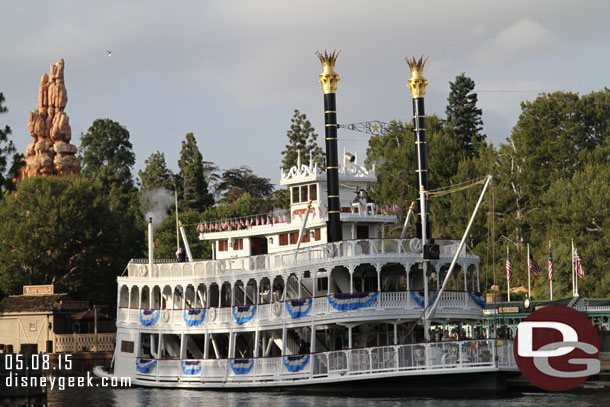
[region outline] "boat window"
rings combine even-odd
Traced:
[[[243,250],[243,239],[235,239],[233,243],[233,250]]]
[[[307,185],[303,185],[302,187],[301,185],[300,198],[301,202],[307,202],[308,200],[308,187]]]
[[[290,233],[290,244],[296,244],[298,240],[298,237],[299,233],[297,232],[294,232]]]
[[[309,199],[313,201],[317,200],[317,184],[313,184],[309,185]]]
[[[288,234],[280,234],[279,237],[279,245],[282,246],[288,245]]]
[[[132,341],[121,341],[121,352],[128,353],[133,353],[134,349],[134,342]]]
[[[321,232],[320,228],[316,228],[318,229],[315,229],[315,240],[317,241],[321,240]]]
[[[309,231],[306,231],[303,235],[302,239],[302,243],[306,243],[310,241],[310,235]]]
[[[299,187],[292,187],[292,203],[298,203],[300,202],[299,195]]]
[[[228,241],[226,240],[219,240],[218,243],[218,251],[227,251],[228,249]]]

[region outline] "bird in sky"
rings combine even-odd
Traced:
[[[112,52],[110,50],[106,50],[107,56],[110,58],[112,56]]]

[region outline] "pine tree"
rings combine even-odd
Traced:
[[[301,114],[299,110],[295,109],[290,128],[287,132],[289,142],[282,153],[283,157],[282,165],[285,170],[297,165],[297,157],[299,151],[301,156],[301,162],[307,164],[311,158],[320,165],[324,163],[324,154],[322,149],[317,143],[318,136],[305,114]]]
[[[21,161],[22,155],[16,154],[16,150],[12,141],[8,137],[12,132],[10,127],[7,124],[4,129],[0,128],[0,197],[2,196],[2,192],[6,190],[13,190],[12,178],[17,176],[16,171],[19,168],[15,166]],[[2,104],[5,100],[3,93],[0,92],[0,114],[7,112],[9,110]],[[7,173],[8,158],[13,154],[13,164]]]
[[[144,191],[151,190],[159,188],[163,188],[170,191],[173,191],[175,186],[175,181],[174,174],[167,168],[164,153],[157,151],[149,156],[145,163],[146,166],[144,170],[138,172],[142,184],[141,189]]]
[[[182,182],[183,192],[183,202],[186,207],[200,211],[214,204],[214,200],[212,195],[209,191],[203,164],[203,160],[202,155],[197,146],[196,140],[193,133],[187,133],[185,141],[182,142],[182,147],[179,160],[180,176]]]
[[[482,110],[477,107],[478,95],[473,91],[475,87],[475,82],[463,73],[456,77],[455,81],[450,83],[450,92],[448,98],[448,104],[446,108],[448,131],[458,142],[463,149],[467,152],[470,157],[474,156],[479,147],[487,137],[481,133],[483,124],[482,119]]]

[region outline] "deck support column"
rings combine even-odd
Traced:
[[[374,265],[376,266],[375,267],[377,275],[377,292],[381,292],[381,280],[380,275],[382,267],[382,265],[378,263]]]
[[[255,339],[254,344],[253,357],[258,357],[259,349],[260,331],[260,330],[258,327],[255,331]]]
[[[286,355],[286,349],[287,333],[287,329],[286,325],[283,325],[282,330],[282,354],[283,356]]]
[[[312,353],[316,352],[316,348],[315,344],[316,340],[316,327],[314,322],[312,322],[311,326],[311,330],[310,349],[310,353]]]
[[[348,328],[348,348],[351,350],[353,346],[352,343],[352,327],[351,324]]]
[[[397,345],[398,340],[397,335],[397,323],[394,323],[393,326],[393,344],[396,345]]]
[[[348,267],[348,271],[350,275],[350,294],[353,294],[353,275],[355,268],[355,266],[353,265],[349,265]]]
[[[208,359],[209,355],[209,343],[210,339],[209,336],[209,332],[206,331],[205,335],[204,344],[204,359]]]

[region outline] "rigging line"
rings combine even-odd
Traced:
[[[436,192],[432,192],[428,193],[429,198],[430,197],[438,197],[461,191],[477,186],[477,185],[482,183],[482,182],[486,180],[484,178],[483,180],[475,182],[471,184],[460,187],[449,189],[451,190],[447,190]]]
[[[436,192],[441,191],[468,184],[473,183],[478,183],[486,180],[487,178],[488,177],[483,177],[479,179],[473,179],[454,184],[443,187],[440,187],[436,189],[428,191],[431,192]]]

